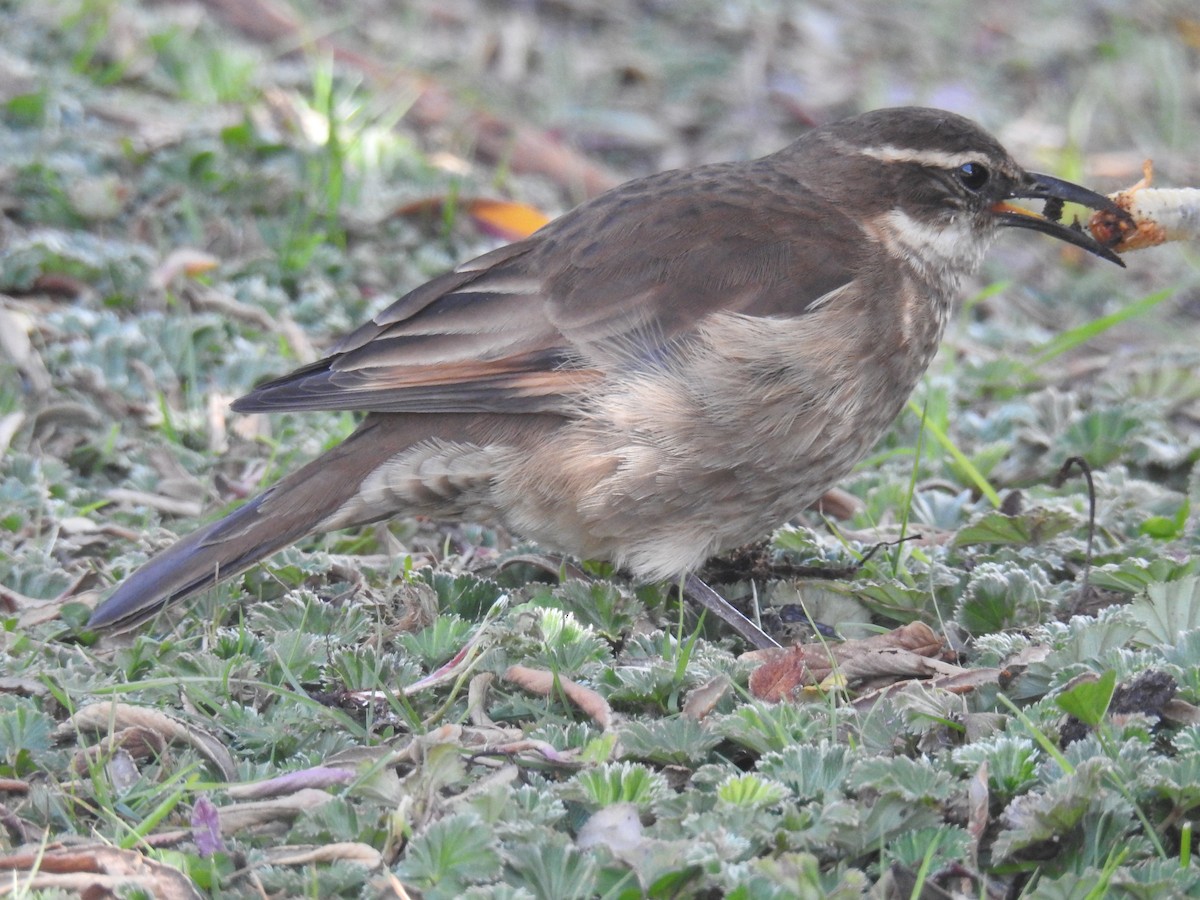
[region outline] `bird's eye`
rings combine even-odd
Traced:
[[[986,166],[978,163],[968,162],[959,167],[956,172],[958,179],[962,185],[972,192],[976,192],[982,189],[989,179],[990,173]]]

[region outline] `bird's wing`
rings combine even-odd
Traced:
[[[653,366],[697,331],[706,318],[721,312],[761,316],[796,316],[855,279],[863,234],[848,218],[775,173],[743,165],[667,173],[624,186],[556,220],[527,239],[476,258],[410,292],[344,339],[326,358],[258,388],[234,404],[239,411],[354,410],[385,412],[572,412],[580,395],[615,367]],[[823,247],[845,248],[836,257]]]

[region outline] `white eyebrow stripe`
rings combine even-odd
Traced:
[[[925,166],[949,169],[957,168],[967,163],[978,163],[981,155],[977,152],[967,152],[953,153],[935,150],[919,150],[891,145],[884,145],[877,147],[857,148],[861,155],[887,162],[907,162]]]

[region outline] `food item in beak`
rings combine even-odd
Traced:
[[[1116,252],[1123,252],[1150,247],[1173,241],[1200,241],[1200,188],[1163,189],[1150,187],[1153,177],[1153,163],[1148,159],[1143,166],[1143,178],[1130,188],[1108,195],[1129,218],[1125,218],[1111,210],[1098,210],[1090,218],[1087,228],[1096,241]]]

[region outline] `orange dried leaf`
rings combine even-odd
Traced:
[[[800,688],[817,682],[807,665],[805,649],[801,646],[795,646],[774,654],[774,658],[764,663],[750,675],[748,687],[752,696],[760,700],[775,702],[792,699]]]
[[[1185,44],[1195,49],[1200,49],[1200,18],[1192,18],[1184,16],[1179,16],[1174,21],[1178,34]]]
[[[550,217],[534,207],[517,202],[484,198],[457,198],[431,197],[409,203],[395,210],[395,215],[407,218],[428,218],[444,216],[448,204],[453,203],[457,209],[466,213],[474,224],[483,232],[506,240],[513,241],[525,238],[550,221]]]
[[[468,202],[467,206],[473,218],[485,231],[510,240],[516,240],[529,236],[549,222],[550,218],[534,207],[516,202],[491,200],[479,198]]]
[[[213,255],[193,248],[182,247],[171,251],[167,256],[151,273],[149,277],[150,284],[157,289],[164,290],[181,277],[192,278],[215,269],[220,265],[220,259]]]

